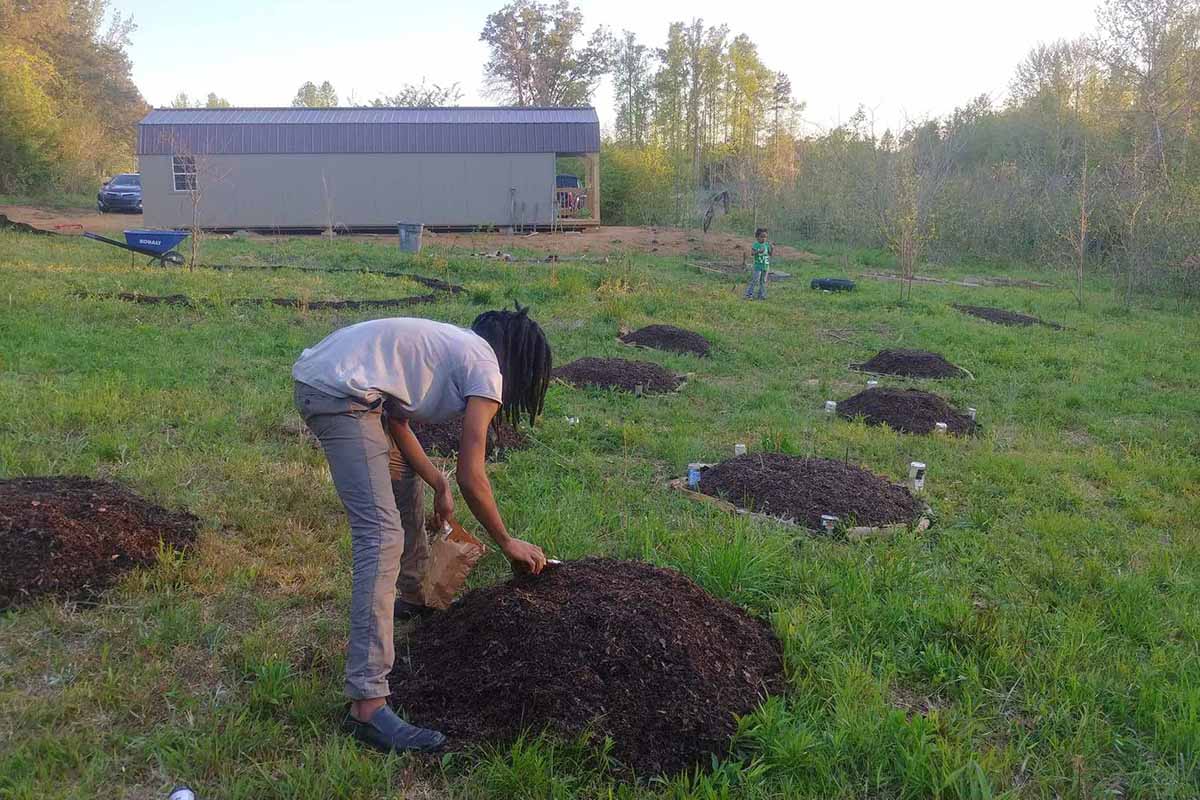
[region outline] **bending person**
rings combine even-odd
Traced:
[[[526,415],[531,425],[542,411],[551,365],[551,351],[542,330],[519,305],[516,311],[490,311],[477,317],[470,330],[424,319],[395,318],[367,321],[338,330],[301,354],[293,369],[296,407],[324,449],[338,494],[346,509],[351,527],[353,572],[345,689],[351,700],[348,726],[359,739],[386,751],[434,751],[445,743],[443,734],[408,724],[387,707],[388,677],[394,662],[393,619],[425,610],[420,588],[427,549],[424,527],[424,482],[435,490],[434,514],[453,521],[454,499],[448,480],[429,460],[408,422],[437,422],[463,415],[456,480],[472,513],[516,569],[539,573],[547,562],[541,548],[510,535],[497,508],[484,466],[488,429],[499,414],[513,424]]]

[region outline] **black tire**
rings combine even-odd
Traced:
[[[165,267],[168,263],[177,266],[185,265],[186,261],[183,255],[177,251],[171,250],[166,253],[161,257],[160,262]]]

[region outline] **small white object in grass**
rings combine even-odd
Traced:
[[[910,483],[910,487],[913,492],[921,492],[923,489],[926,471],[926,464],[918,461],[911,461],[909,467],[909,471],[908,475]]]
[[[698,487],[700,479],[702,464],[697,462],[698,463],[690,463],[688,466],[687,480],[689,488],[694,489]]]
[[[824,409],[826,414],[833,415],[836,411],[837,405],[836,401],[828,400],[824,404]]]
[[[643,392],[643,384],[639,383],[635,384],[634,391],[635,396],[642,396]]]
[[[576,426],[579,422],[579,417],[569,416],[566,419],[568,426]]]
[[[946,423],[940,422],[936,422],[934,429],[934,433],[938,435],[942,435],[947,433],[948,427]]]
[[[167,800],[196,800],[196,796],[193,790],[187,786],[181,786],[172,790]]]
[[[825,531],[830,533],[834,532],[839,520],[837,516],[833,515],[823,514],[821,517],[821,523],[822,527]]]
[[[546,564],[549,566],[556,566],[562,564],[562,560],[552,559],[547,559]]]
[[[969,407],[966,409],[969,418],[973,421],[976,419],[977,409],[973,407]]]
[[[875,388],[877,387],[879,383],[878,380],[871,379],[867,381],[867,385],[868,389]]]
[[[735,457],[738,456],[745,455],[747,452],[747,446],[742,443],[737,443],[734,447],[734,451]]]
[[[696,372],[686,372],[686,381],[690,382],[694,381],[696,377]]]

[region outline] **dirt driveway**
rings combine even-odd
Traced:
[[[116,213],[101,214],[94,208],[47,209],[25,206],[0,206],[0,212],[14,222],[22,222],[41,229],[69,235],[79,235],[85,230],[104,233],[118,233],[126,229],[135,229],[143,226],[143,218],[141,214]]]
[[[625,252],[716,259],[737,263],[748,257],[752,237],[713,232],[706,234],[697,229],[654,227],[604,226],[580,232],[521,234],[511,235],[500,233],[435,233],[428,230],[424,235],[424,245],[477,253],[507,252],[516,249],[531,251],[543,255],[576,256],[607,256]],[[0,212],[13,221],[26,223],[42,229],[69,235],[80,235],[84,230],[103,233],[119,233],[123,230],[142,227],[142,214],[100,214],[94,209],[47,209],[25,206],[0,206]],[[777,260],[794,260],[811,258],[810,254],[779,244],[776,249]],[[386,235],[354,235],[353,239],[393,245],[396,237]]]
[[[748,258],[752,237],[723,233],[704,233],[697,229],[611,226],[577,232],[519,235],[460,233],[426,233],[425,244],[475,252],[507,251],[514,249],[531,250],[548,255],[585,255],[604,256],[625,252],[706,257],[740,261],[744,254]],[[776,248],[776,257],[784,261],[811,258],[808,253],[779,244]]]

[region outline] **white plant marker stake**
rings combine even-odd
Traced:
[[[688,464],[688,469],[687,480],[689,488],[696,489],[700,481],[702,465],[701,463],[696,462]]]
[[[836,411],[837,405],[836,401],[829,400],[824,402],[824,407],[825,413],[829,415],[833,415]]]
[[[635,384],[634,391],[635,396],[641,397],[643,393],[643,384],[639,383]]]
[[[867,385],[868,389],[877,388],[879,381],[872,379],[867,381]]]
[[[742,443],[738,443],[734,445],[734,457],[744,455],[747,453],[747,446]]]
[[[828,533],[833,533],[840,518],[834,515],[824,514],[821,517],[821,524],[824,531]]]
[[[947,433],[948,429],[947,423],[939,422],[935,424],[934,433],[937,435],[943,435]]]
[[[969,417],[972,421],[976,421],[977,409],[973,407],[967,407],[967,413]]]
[[[918,461],[911,461],[909,467],[909,471],[908,475],[911,489],[915,494],[923,491],[926,472],[926,464]]]

